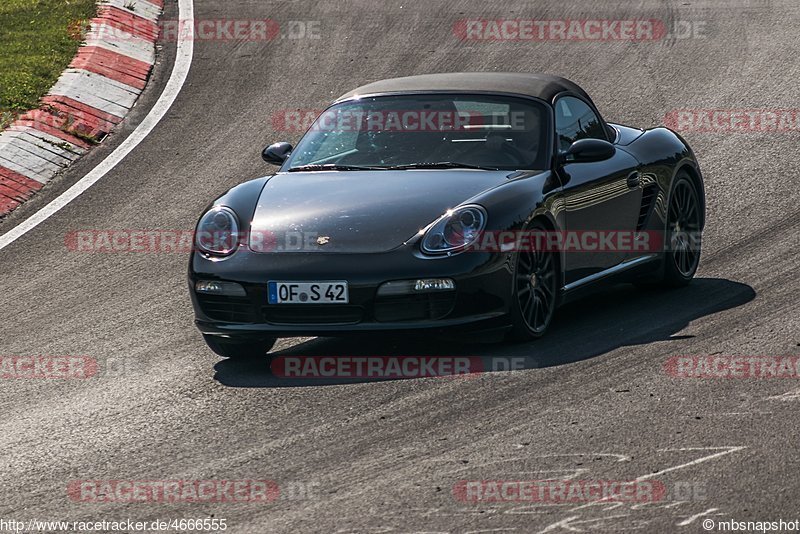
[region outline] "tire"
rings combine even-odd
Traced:
[[[529,341],[541,338],[549,327],[558,304],[559,272],[559,260],[557,252],[538,250],[518,250],[514,262],[511,314],[512,327],[509,338],[518,341]],[[549,230],[541,224],[535,223],[527,230],[531,232],[545,232]]]
[[[226,358],[240,360],[249,360],[263,358],[267,358],[267,353],[274,345],[277,340],[276,338],[265,338],[254,340],[232,340],[211,335],[203,334],[203,338],[210,349],[218,355]]]
[[[668,209],[667,226],[665,237],[664,273],[661,285],[674,288],[687,286],[695,276],[699,263],[701,251],[701,239],[702,209],[697,190],[691,179],[682,171],[677,176],[671,190]]]

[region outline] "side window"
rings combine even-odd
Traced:
[[[566,96],[558,99],[555,104],[556,133],[560,150],[565,150],[574,142],[580,139],[588,138],[607,139],[599,118],[587,104],[578,98]]]

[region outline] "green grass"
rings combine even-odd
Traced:
[[[81,43],[78,33],[96,13],[96,0],[0,0],[0,129],[9,121],[14,113],[23,112],[38,107],[39,99],[48,91],[71,61]]]

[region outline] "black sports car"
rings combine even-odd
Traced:
[[[449,73],[398,78],[371,83],[339,97],[311,126],[295,148],[284,141],[265,148],[263,159],[281,167],[275,174],[240,184],[216,199],[199,219],[189,270],[189,284],[197,325],[211,349],[226,357],[264,356],[278,337],[343,334],[370,331],[444,329],[501,330],[523,340],[543,336],[559,304],[602,282],[623,281],[684,285],[693,278],[699,261],[705,204],[702,175],[692,150],[680,136],[664,127],[645,130],[605,122],[587,94],[573,82],[553,76],[507,73]]]

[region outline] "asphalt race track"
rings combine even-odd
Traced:
[[[225,518],[230,532],[703,532],[702,520],[773,521],[799,519],[798,443],[800,384],[794,379],[682,379],[665,372],[665,362],[678,355],[784,356],[800,354],[798,252],[800,151],[797,131],[685,132],[704,170],[709,210],[699,277],[688,288],[670,292],[618,286],[561,309],[547,338],[527,345],[438,338],[285,339],[273,350],[280,355],[462,355],[523,363],[525,368],[452,379],[287,381],[271,375],[268,366],[220,360],[207,349],[195,328],[186,283],[187,254],[85,253],[68,250],[64,235],[79,229],[190,229],[209,200],[233,185],[271,172],[259,157],[262,147],[277,140],[297,141],[299,133],[275,131],[272,118],[286,110],[318,109],[351,88],[381,78],[439,71],[538,71],[566,76],[587,89],[607,120],[645,127],[661,124],[666,114],[677,109],[793,110],[800,101],[799,5],[790,0],[594,1],[343,1],[196,0],[195,19],[273,19],[285,27],[292,21],[319,21],[319,39],[197,40],[189,78],[165,119],[120,165],[65,208],[0,252],[0,355],[84,355],[100,362],[98,377],[79,380],[1,379],[0,462],[0,518],[82,520]],[[454,23],[462,19],[653,19],[692,22],[700,35],[639,42],[463,41],[454,34]],[[460,480],[529,480],[545,478],[658,481],[668,494],[649,503],[463,502],[453,495]],[[252,480],[275,480],[282,495],[272,502],[76,502],[66,490],[71,482],[85,480]],[[176,43],[163,42],[154,78],[121,131],[2,223],[0,233],[7,232],[79,179],[114,149],[147,113],[170,75]],[[165,19],[178,18],[176,2],[167,2]]]

